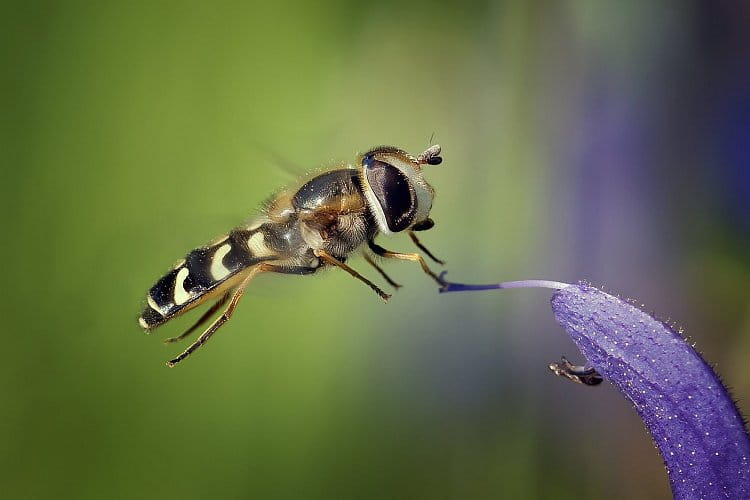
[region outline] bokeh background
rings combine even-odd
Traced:
[[[182,348],[160,343],[189,325],[195,314],[146,336],[135,325],[146,289],[185,252],[247,219],[268,194],[300,172],[348,160],[374,144],[395,144],[417,154],[433,141],[443,145],[444,163],[426,174],[438,192],[432,215],[438,224],[422,241],[447,261],[451,279],[468,283],[533,278],[574,281],[584,279],[631,298],[682,327],[726,379],[747,415],[750,392],[750,64],[750,10],[747,3],[723,1],[385,2],[15,2],[0,7],[2,82],[3,331],[0,370],[0,488],[5,498],[668,498],[670,489],[661,460],[632,408],[610,385],[588,390],[552,377],[545,365],[563,355],[582,360],[549,311],[549,290],[440,295],[414,264],[390,263],[387,269],[404,286],[386,306],[366,288],[339,271],[312,278],[263,276],[252,284],[232,321],[198,354],[171,371],[162,364]],[[408,250],[408,237],[393,237],[385,246]],[[376,278],[362,260],[352,264]]]

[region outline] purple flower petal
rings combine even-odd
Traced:
[[[739,411],[715,372],[691,346],[674,330],[633,305],[590,286],[569,284],[545,280],[525,280],[482,285],[474,285],[445,282],[440,293],[497,289],[541,287],[555,289],[551,302],[555,317],[568,333],[594,369],[617,387],[633,405],[646,425],[664,460],[674,496],[678,499],[750,498],[750,439]]]
[[[566,330],[592,366],[615,385],[631,402],[648,428],[664,460],[675,498],[750,498],[750,438],[736,406],[714,371],[691,346],[673,329],[632,305],[592,287],[572,284],[555,292],[551,300],[555,318]]]

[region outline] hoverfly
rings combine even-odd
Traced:
[[[362,247],[366,262],[373,266],[391,286],[399,287],[373,259],[372,254],[388,259],[416,261],[425,273],[442,286],[445,282],[429,268],[421,254],[390,251],[375,243],[376,236],[407,231],[415,245],[434,261],[443,264],[420,243],[414,232],[431,229],[435,223],[429,217],[435,190],[423,179],[423,166],[441,164],[440,146],[434,145],[416,157],[396,147],[386,146],[376,147],[357,157],[356,164],[318,173],[295,187],[284,189],[267,202],[259,217],[202,247],[192,250],[153,286],[147,294],[147,305],[137,321],[147,332],[201,304],[216,300],[192,327],[177,337],[166,339],[166,343],[182,340],[196,330],[228,303],[222,312],[189,347],[166,364],[171,368],[200,348],[232,315],[249,282],[257,275],[264,272],[304,275],[313,274],[324,268],[338,267],[365,284],[386,301],[391,296],[345,263],[349,255]]]

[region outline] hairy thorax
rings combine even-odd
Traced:
[[[315,176],[294,192],[286,191],[279,194],[269,203],[266,213],[267,221],[262,226],[266,235],[266,243],[270,248],[291,258],[295,257],[307,261],[318,261],[314,256],[314,250],[323,250],[343,260],[370,237],[374,236],[368,228],[374,226],[368,223],[369,214],[359,182],[357,169],[338,169]]]

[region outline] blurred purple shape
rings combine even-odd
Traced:
[[[574,285],[556,291],[551,300],[555,318],[564,327],[592,367],[615,385],[633,405],[648,428],[664,460],[675,498],[750,498],[750,441],[741,415],[717,375],[696,351],[673,329],[627,302],[589,286]]]
[[[699,354],[672,328],[636,307],[618,298],[586,285],[574,285],[544,280],[528,280],[485,285],[446,283],[441,292],[470,291],[530,287],[540,287],[556,289],[551,300],[554,315],[595,370],[617,387],[633,405],[648,429],[664,460],[674,497],[678,499],[750,498],[750,438],[738,409],[717,375]]]
[[[722,189],[718,194],[718,201],[728,209],[728,220],[741,226],[742,234],[747,235],[750,228],[750,71],[736,86],[725,98],[727,102],[711,132],[716,136],[717,157],[716,168],[709,173],[711,180],[716,179]]]

